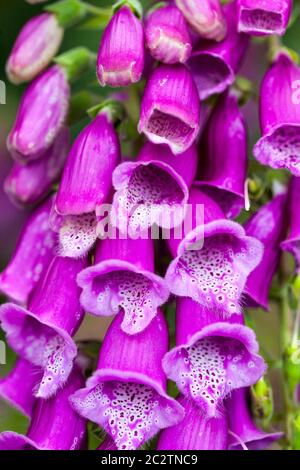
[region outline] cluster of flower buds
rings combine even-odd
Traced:
[[[32,207],[11,260],[0,275],[0,290],[10,301],[0,306],[0,321],[8,344],[19,357],[13,370],[0,381],[0,396],[31,419],[26,436],[9,431],[0,433],[0,449],[87,449],[86,426],[89,419],[107,433],[99,449],[137,450],[158,434],[158,450],[193,450],[264,449],[283,436],[281,432],[259,430],[252,416],[249,402],[250,390],[264,375],[268,368],[253,330],[244,317],[245,307],[269,308],[269,292],[280,261],[281,249],[292,253],[300,264],[300,217],[299,213],[300,175],[300,109],[294,84],[300,80],[300,70],[286,50],[277,51],[262,83],[259,102],[262,135],[252,151],[258,161],[273,168],[285,168],[293,174],[289,189],[282,185],[249,217],[248,149],[246,120],[241,109],[241,92],[235,80],[251,41],[251,35],[283,35],[291,14],[291,1],[232,0],[224,4],[218,0],[180,0],[158,3],[144,15],[139,0],[120,0],[110,9],[97,54],[82,46],[57,54],[66,28],[84,20],[88,14],[100,15],[103,9],[79,0],[53,2],[21,29],[7,62],[7,74],[12,83],[31,82],[22,97],[12,129],[7,137],[7,148],[15,162],[5,181],[4,189],[15,204]],[[72,82],[91,66],[96,70],[98,81],[103,88],[89,113],[91,121],[83,125],[70,147]],[[114,317],[103,339],[96,368],[85,381],[75,336],[86,313],[98,317]],[[176,300],[174,347],[169,348],[172,333],[166,319],[166,309]],[[167,380],[172,381],[179,393],[168,393]],[[111,87],[129,87],[123,91],[111,91]],[[243,214],[243,224],[234,219]]]

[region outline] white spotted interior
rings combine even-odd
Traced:
[[[71,215],[64,217],[62,225],[59,232],[59,237],[61,253],[62,256],[76,257],[85,256],[92,247],[96,241],[97,237],[96,228],[98,222],[94,213],[88,213],[90,214],[75,215]]]
[[[275,12],[258,9],[246,10],[247,9],[241,11],[241,22],[244,28],[248,30],[252,30],[254,29],[260,31],[271,32],[275,32],[281,29],[282,25],[282,16]]]

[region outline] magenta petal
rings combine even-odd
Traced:
[[[49,198],[47,201],[34,210],[28,218],[19,237],[18,243],[12,258],[6,268],[0,275],[0,291],[13,300],[22,304],[26,304],[30,294],[47,268],[57,250],[56,238],[55,233],[50,230],[48,221],[53,198]]]
[[[140,80],[144,66],[144,42],[143,27],[141,22],[134,14],[128,5],[124,5],[115,13],[105,29],[102,36],[97,61],[97,74],[99,81],[102,86],[108,85],[114,87],[129,85]]]
[[[75,368],[64,388],[59,390],[55,397],[47,400],[40,399],[36,401],[33,412],[32,420],[26,436],[21,435],[13,432],[4,432],[0,434],[0,450],[78,450],[85,444],[86,432],[86,422],[78,414],[74,412],[69,404],[69,396],[77,390],[83,385],[83,378],[81,372]]]
[[[241,445],[240,440],[250,450],[265,450],[274,442],[283,437],[283,433],[279,432],[267,433],[257,428],[250,414],[249,404],[247,402],[247,389],[233,390],[231,397],[227,399],[226,406],[228,411],[229,421],[229,427],[233,434],[230,434],[229,445],[229,450],[241,450]]]
[[[112,207],[112,222],[121,229],[121,224],[127,231],[127,224],[132,232],[143,231],[155,223],[159,226],[166,228],[171,228],[175,225],[179,225],[182,221],[188,197],[188,189],[195,176],[198,157],[195,146],[191,146],[187,151],[179,155],[174,155],[166,145],[156,145],[148,142],[143,147],[136,162],[124,162],[117,167],[113,174],[113,184],[116,191],[114,195]]]
[[[161,451],[170,450],[227,450],[228,446],[228,426],[226,413],[222,412],[219,417],[209,418],[205,417],[201,409],[190,400],[184,397],[179,397],[178,402],[184,407],[185,413],[184,419],[178,424],[163,430],[160,436],[158,443],[157,450]]]
[[[0,398],[5,400],[12,406],[31,419],[35,399],[33,391],[41,378],[41,370],[24,359],[19,358],[13,368],[8,375],[0,379]]]
[[[199,130],[200,104],[196,87],[191,74],[187,68],[183,65],[161,65],[155,69],[147,83],[141,105],[141,109],[140,120],[138,126],[138,131],[144,133],[153,143],[158,144],[164,143],[168,145],[174,154],[181,153],[188,149],[197,137]]]
[[[166,394],[166,379],[161,367],[161,360],[168,347],[168,334],[167,327],[163,314],[159,313],[144,332],[130,337],[120,329],[122,319],[119,315],[112,323],[105,337],[101,350],[97,371],[88,379],[86,388],[78,391],[71,398],[71,403],[78,413],[102,426],[114,441],[119,450],[130,449],[136,449],[142,445],[162,428],[175,424],[183,418],[183,409],[177,402]]]
[[[12,168],[4,183],[4,189],[12,201],[17,205],[33,204],[37,202],[51,190],[53,184],[57,179],[60,174],[64,164],[68,148],[70,135],[68,128],[64,127],[55,140],[52,146],[37,160],[27,163],[26,165],[16,162]]]
[[[203,100],[216,93],[221,93],[232,84],[245,56],[245,53],[249,43],[249,39],[247,35],[242,33],[237,33],[236,10],[235,2],[232,2],[223,7],[227,23],[227,33],[224,39],[218,43],[211,41],[200,40],[194,49],[192,55],[187,64],[191,71],[197,87],[200,99]]]
[[[286,31],[289,21],[292,8],[292,0],[268,0],[267,2],[264,0],[237,0],[238,10],[238,30],[256,36],[260,36],[276,34],[282,36]]]
[[[70,91],[65,72],[60,66],[54,65],[37,77],[26,89],[19,106],[15,122],[7,140],[7,146],[13,157],[18,161],[24,163],[41,157],[46,150],[51,146],[59,132],[65,121],[67,116],[69,105],[69,97]]]
[[[289,234],[286,240],[283,241],[280,246],[282,250],[288,251],[294,256],[296,263],[298,269],[300,265],[300,213],[299,209],[300,205],[300,178],[292,177],[289,188],[288,211],[290,227],[289,230]]]

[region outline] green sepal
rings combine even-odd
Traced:
[[[124,119],[125,115],[125,110],[123,105],[119,102],[111,99],[108,99],[87,110],[89,117],[93,119],[98,115],[102,113],[106,113],[111,122],[117,125]]]
[[[141,3],[138,1],[140,0],[118,0],[113,6],[113,12],[116,13],[122,6],[127,5],[138,18],[141,19],[143,15],[143,9]]]
[[[62,0],[45,7],[44,10],[48,12],[53,13],[57,18],[58,22],[62,27],[66,28],[78,23],[86,16],[87,10],[84,4],[79,0]]]
[[[67,76],[68,80],[71,81],[79,77],[83,73],[91,67],[95,65],[96,55],[88,49],[84,47],[78,47],[61,54],[54,58],[54,62],[58,64],[65,69]]]

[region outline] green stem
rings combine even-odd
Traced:
[[[111,7],[101,8],[100,8],[96,6],[85,2],[81,2],[84,7],[85,7],[86,11],[92,14],[97,15],[105,15],[110,16],[112,11]]]

